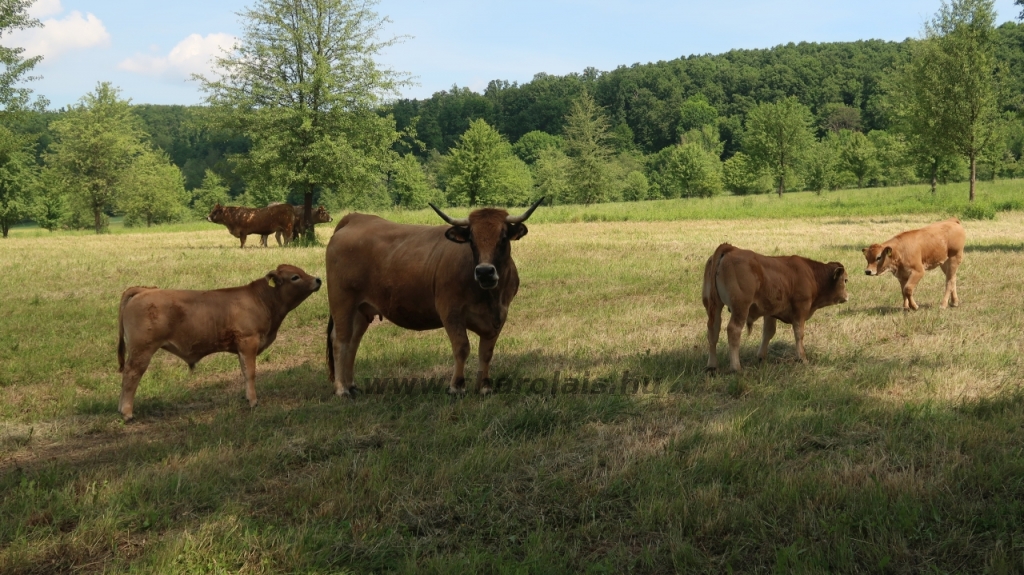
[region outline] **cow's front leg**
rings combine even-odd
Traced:
[[[708,340],[709,354],[706,371],[712,373],[716,372],[718,368],[717,347],[721,329],[722,313],[723,305],[711,305],[708,309],[707,336]]]
[[[498,338],[498,333],[492,337],[488,338],[481,335],[479,347],[479,369],[477,385],[481,395],[487,395],[493,392],[492,381],[489,375],[489,371],[495,345]]]
[[[808,362],[805,352],[804,343],[804,320],[800,319],[796,319],[792,324],[797,354],[800,360],[804,363]]]
[[[766,360],[769,343],[776,333],[777,323],[776,317],[768,316],[764,316],[763,321],[764,321],[762,333],[762,342],[758,352],[758,359],[762,362]]]
[[[465,326],[458,324],[446,324],[445,329],[451,343],[455,362],[455,371],[449,387],[448,393],[453,394],[462,394],[466,392],[464,371],[466,361],[470,352],[470,344]]]
[[[263,248],[268,246],[268,242],[269,234],[261,234],[260,244]]]
[[[254,345],[239,346],[238,356],[247,400],[252,408],[256,407],[258,403],[255,390],[255,368],[258,345]]]
[[[922,269],[913,269],[910,273],[903,285],[902,290],[904,298],[904,310],[917,310],[919,307],[913,298],[913,294],[919,281],[923,278],[925,271]]]

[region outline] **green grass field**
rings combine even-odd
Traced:
[[[136,230],[115,227],[112,234],[56,233],[21,227],[0,244],[0,573],[363,573],[764,572],[821,573],[1022,572],[1024,561],[1024,211],[999,211],[995,220],[965,221],[969,247],[959,274],[960,309],[940,310],[942,272],[930,271],[916,292],[921,311],[903,314],[897,280],[863,276],[862,247],[957,212],[967,189],[950,185],[930,204],[924,187],[766,197],[541,208],[513,252],[523,283],[495,355],[492,373],[510,383],[494,397],[452,400],[441,394],[370,393],[349,401],[334,397],[324,363],[327,293],[317,293],[287,318],[276,342],[257,362],[258,408],[249,409],[232,355],[207,357],[190,377],[185,363],[161,351],[138,389],[133,424],[123,425],[117,412],[116,314],[119,294],[133,284],[199,289],[240,285],[287,261],[322,277],[324,248],[246,248],[219,226],[197,223]],[[701,280],[705,260],[722,240],[772,255],[794,253],[848,265],[850,302],[819,311],[806,327],[807,366],[796,361],[791,330],[781,324],[765,365],[756,366],[759,324],[740,350],[745,372],[708,378]],[[356,365],[356,379],[447,378],[454,362],[444,332],[407,332],[385,322],[366,333]],[[992,206],[1024,200],[1024,184],[983,184],[978,201]],[[619,394],[625,372],[647,382],[642,393]],[[427,211],[384,214],[400,221],[434,222]],[[571,387],[586,378],[588,394]]]

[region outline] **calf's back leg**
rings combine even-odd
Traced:
[[[768,316],[764,316],[763,321],[764,321],[762,333],[762,342],[758,352],[758,359],[762,361],[766,360],[769,343],[776,333],[777,323],[776,317]]]
[[[739,358],[739,348],[743,330],[749,313],[750,303],[732,301],[732,313],[727,328],[727,332],[729,347],[730,368],[734,371],[738,371],[742,370]]]
[[[119,402],[119,411],[126,422],[133,419],[133,408],[134,396],[140,381],[147,369],[153,355],[158,348],[129,349],[128,358],[125,364],[122,375],[122,389]]]
[[[710,372],[714,372],[718,369],[717,346],[721,330],[722,312],[724,305],[710,302],[706,304],[706,309],[708,317],[707,328],[707,334],[709,354],[706,371]]]
[[[952,307],[956,307],[960,304],[956,289],[956,273],[963,259],[963,253],[959,252],[946,260],[941,266],[946,278],[946,285],[945,292],[940,307],[945,309],[950,302]]]

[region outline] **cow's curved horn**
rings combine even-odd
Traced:
[[[542,197],[534,203],[527,211],[520,215],[516,216],[506,216],[506,223],[515,224],[522,223],[526,221],[532,214],[539,205],[546,199]]]
[[[452,218],[446,214],[432,203],[427,204],[445,221],[449,224],[454,226],[467,227],[470,223],[468,218],[456,219]]]

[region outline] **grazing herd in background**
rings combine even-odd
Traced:
[[[397,224],[372,215],[350,213],[338,223],[325,252],[330,313],[326,350],[329,377],[338,396],[350,396],[359,389],[354,386],[354,362],[361,338],[374,318],[380,316],[403,328],[415,330],[446,329],[456,362],[448,393],[461,394],[466,392],[465,365],[470,349],[467,330],[480,336],[478,385],[481,395],[493,392],[489,370],[494,348],[520,284],[510,245],[528,233],[525,223],[544,199],[540,199],[518,217],[494,208],[477,209],[463,219],[452,218],[431,204],[447,226]],[[256,407],[255,358],[272,344],[285,316],[321,287],[321,280],[294,266],[283,265],[245,286],[208,291],[163,290],[152,287],[129,287],[122,295],[119,310],[118,362],[123,376],[119,410],[126,421],[133,419],[133,396],[153,354],[161,348],[185,360],[191,370],[202,357],[222,351],[237,354],[250,405]],[[767,256],[722,243],[705,264],[702,299],[708,318],[709,372],[718,369],[717,346],[725,306],[732,312],[727,328],[730,369],[740,371],[739,344],[744,326],[750,332],[756,319],[765,318],[758,358],[763,361],[779,320],[792,325],[800,361],[807,362],[803,341],[804,325],[817,309],[848,301],[846,268],[839,262],[822,263],[798,256]],[[905,310],[918,310],[913,291],[925,272],[940,266],[946,275],[946,289],[940,307],[957,306],[956,272],[964,257],[965,232],[958,218],[951,219],[904,233],[864,249],[869,277],[891,271],[900,282]],[[276,234],[279,244],[286,245],[304,229],[303,208],[277,203],[261,209],[215,205],[207,220],[225,225],[244,247],[247,235],[259,234],[264,247],[270,234]],[[333,221],[322,205],[313,214],[313,224]]]

